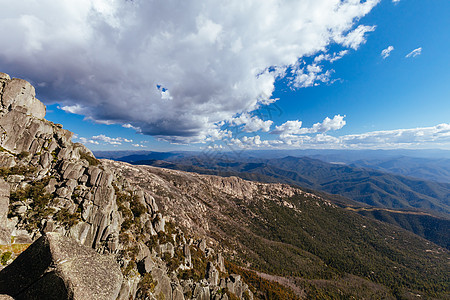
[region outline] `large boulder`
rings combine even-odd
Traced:
[[[119,267],[112,256],[100,255],[92,249],[81,245],[74,240],[57,233],[47,233],[35,242],[12,263],[0,272],[0,294],[8,294],[18,300],[23,299],[101,299],[117,299],[123,278]]]

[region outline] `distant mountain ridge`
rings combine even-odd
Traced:
[[[372,206],[399,209],[415,209],[427,211],[449,218],[450,214],[450,183],[436,182],[384,172],[372,169],[333,163],[328,163],[320,160],[307,157],[295,157],[291,156],[271,159],[245,158],[238,160],[210,159],[206,157],[192,155],[186,156],[175,153],[168,153],[164,154],[165,159],[160,159],[162,153],[152,153],[145,155],[132,155],[116,159],[137,165],[142,164],[212,175],[229,176],[238,176],[245,179],[266,182],[279,182],[340,195]]]

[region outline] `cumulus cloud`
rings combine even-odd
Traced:
[[[279,126],[276,126],[275,129],[271,133],[275,134],[279,134],[282,138],[291,137],[295,135],[299,135],[319,133],[323,133],[328,131],[332,131],[341,129],[346,123],[345,119],[344,121],[345,116],[335,115],[331,120],[328,116],[321,122],[316,123],[310,128],[302,128],[302,122],[297,120],[293,121],[288,121]]]
[[[291,134],[289,135],[296,134],[302,134],[302,121],[296,120],[291,120],[286,122],[281,125],[275,127],[275,130],[272,131],[273,134]]]
[[[391,45],[389,46],[385,49],[382,50],[381,53],[382,58],[385,59],[390,56],[391,53],[394,49],[395,48]]]
[[[325,54],[322,53],[314,58],[314,62],[316,63],[326,60],[324,61],[328,61],[332,63],[337,60],[341,59],[341,58],[349,53],[349,51],[347,50],[341,50],[343,51],[336,52],[332,54],[327,53]]]
[[[250,113],[264,103],[270,103],[276,79],[284,76],[284,70],[293,69],[291,79],[296,87],[310,86],[313,81],[326,82],[331,74],[324,70],[318,71],[319,65],[308,67],[297,64],[301,58],[323,52],[333,43],[356,50],[365,41],[367,32],[373,31],[376,27],[356,24],[378,3],[378,0],[358,1],[323,0],[281,1],[272,0],[262,1],[232,0],[228,1],[157,1],[89,0],[71,1],[35,0],[9,1],[1,0],[0,25],[2,29],[2,46],[0,50],[0,65],[13,76],[24,77],[39,85],[38,96],[47,103],[58,102],[66,112],[81,114],[97,122],[126,124],[144,133],[175,142],[195,142],[213,138],[210,134],[221,135],[219,123],[243,113]]]
[[[337,41],[341,43],[343,45],[347,47],[349,47],[355,50],[357,50],[362,43],[363,45],[366,41],[366,33],[374,31],[376,27],[375,26],[371,26],[359,25],[357,28],[350,32],[345,36],[337,37]]]
[[[124,124],[123,123],[122,127],[132,129],[136,131],[137,132],[141,132],[141,129],[138,127],[132,125],[128,123]]]
[[[230,144],[234,146],[247,148],[251,147],[256,148],[260,145],[265,145],[275,148],[318,148],[341,149],[372,149],[376,148],[383,149],[406,148],[450,147],[450,123],[445,123],[434,126],[406,129],[401,129],[381,131],[376,131],[359,134],[346,135],[335,137],[324,132],[313,135],[306,135],[302,134],[301,124],[290,122],[291,134],[280,135],[280,139],[268,140],[262,140],[259,138],[243,138],[231,140]],[[342,125],[336,124],[332,126],[328,126],[328,128],[337,128]],[[284,129],[287,133],[289,125],[286,125]]]
[[[265,121],[256,116],[250,116],[249,114],[245,113],[237,117],[232,119],[231,123],[237,126],[243,125],[243,130],[246,132],[254,132],[259,131],[268,132],[273,122],[274,121],[270,120]]]
[[[137,147],[140,148],[138,147],[144,148],[147,146],[140,144],[132,144],[133,147]]]
[[[98,141],[90,139],[88,139],[84,137],[74,137],[74,139],[79,139],[79,141],[83,144],[92,144],[96,145],[101,144]]]
[[[84,144],[96,144],[96,145],[100,144],[100,142],[107,144],[114,145],[120,145],[124,142],[127,143],[131,143],[134,141],[133,140],[125,138],[119,137],[114,138],[106,136],[107,135],[101,134],[100,135],[94,136],[88,139],[89,138],[81,137],[79,138],[80,142]]]
[[[324,72],[323,71],[322,67],[316,64],[312,64],[302,68],[295,68],[291,73],[294,75],[291,84],[293,86],[296,88],[301,88],[315,86],[320,84],[320,82],[325,83],[330,81],[331,74],[335,70],[328,70]]]
[[[362,134],[352,135],[348,135],[341,137],[342,143],[348,145],[356,144],[375,145],[419,145],[425,143],[446,143],[450,142],[450,124],[443,123],[432,127],[427,127],[407,129],[401,129],[386,131],[376,131]]]
[[[422,47],[418,47],[420,48],[415,49],[409,53],[405,56],[406,58],[415,57],[421,55],[422,51]]]

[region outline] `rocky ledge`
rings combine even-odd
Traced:
[[[49,233],[41,237],[0,273],[0,293],[11,295],[16,299],[65,299],[116,299],[119,293],[123,276],[113,256],[100,255],[91,248],[81,245],[74,240],[57,233]]]

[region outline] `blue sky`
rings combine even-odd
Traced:
[[[178,1],[168,1],[163,4],[150,4],[140,1],[88,1],[58,3],[48,0],[37,6],[26,0],[13,2],[0,0],[2,7],[0,26],[10,29],[4,40],[9,45],[0,51],[0,71],[29,80],[36,86],[37,97],[47,104],[47,119],[59,123],[76,134],[74,141],[80,141],[93,150],[195,150],[209,148],[226,149],[276,149],[333,148],[337,149],[432,148],[450,149],[450,55],[449,18],[450,2],[445,0],[356,1],[342,2],[336,0],[304,1],[304,5],[269,1],[264,6],[252,1],[230,1],[229,5],[207,5],[194,1],[182,8]]]

